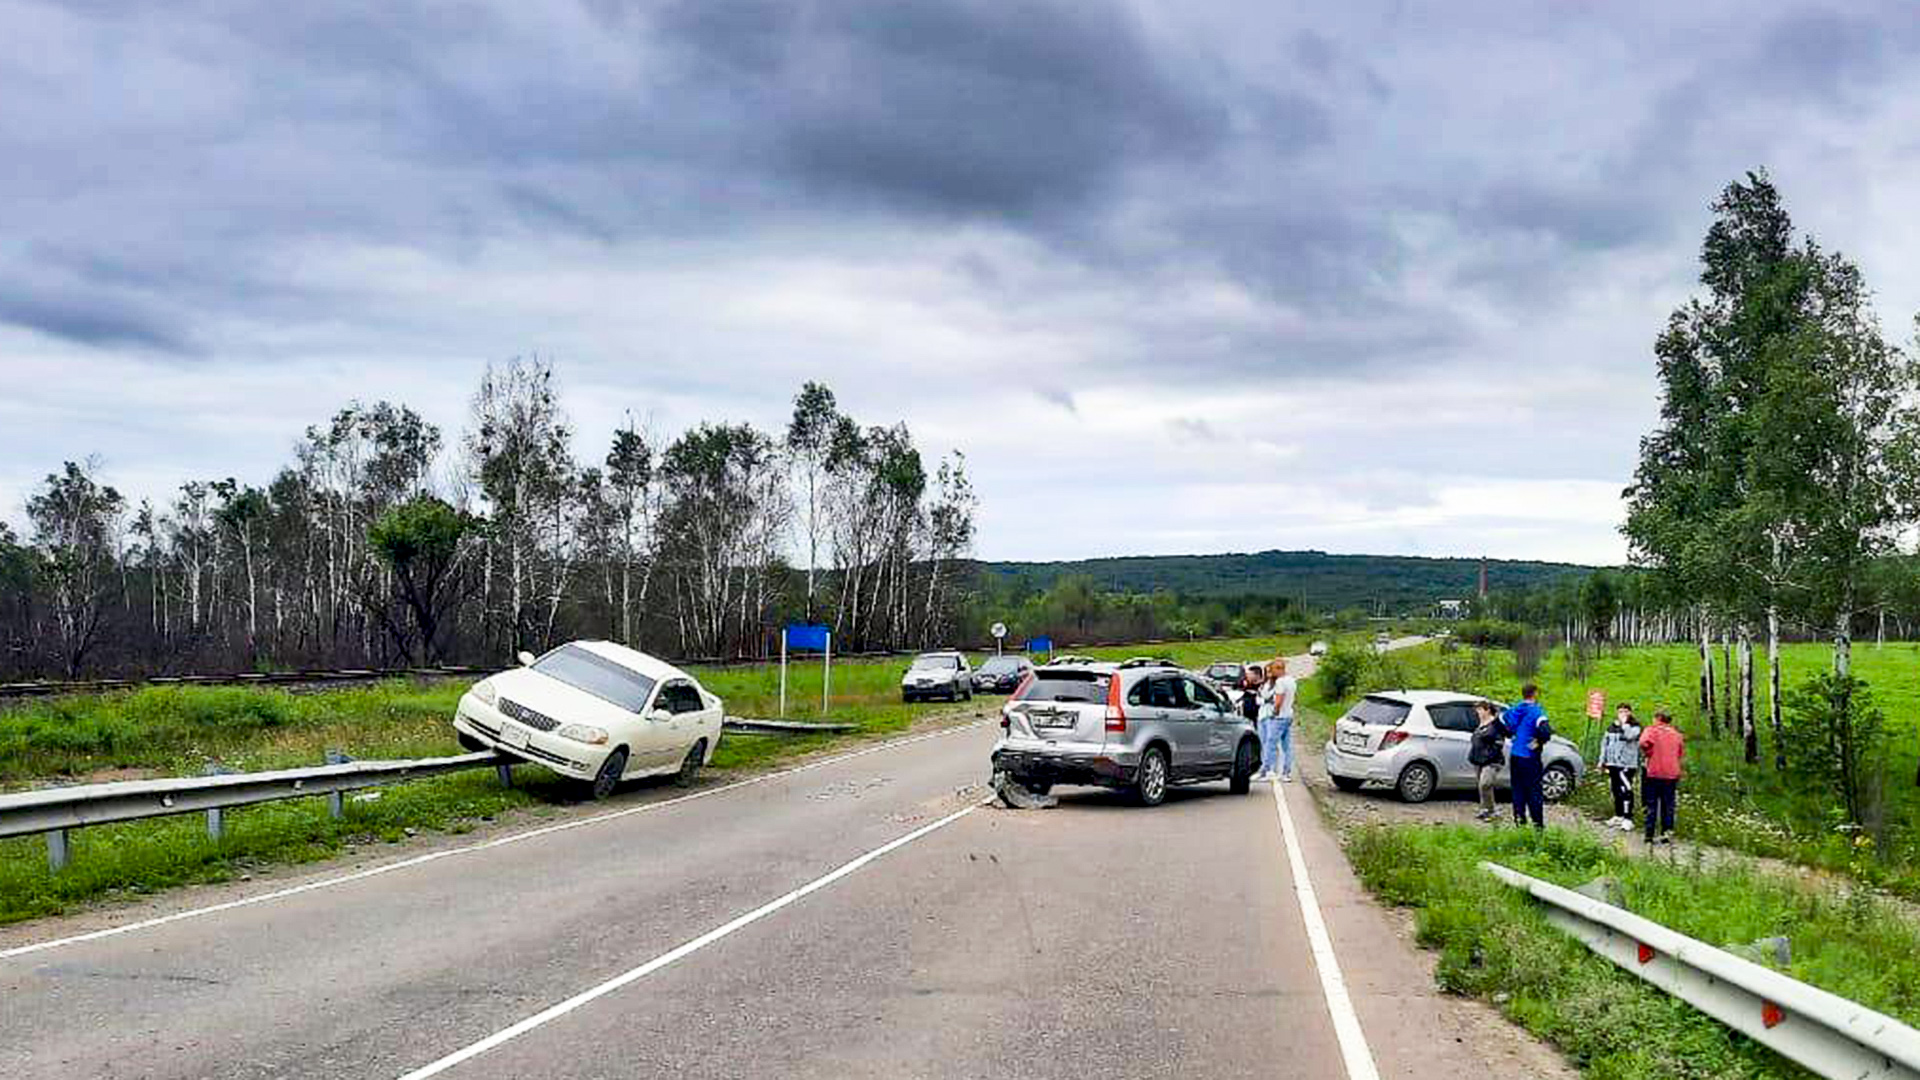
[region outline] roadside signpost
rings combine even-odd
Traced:
[[[1594,721],[1599,721],[1604,719],[1606,707],[1606,692],[1602,689],[1590,689],[1587,694],[1586,709],[1586,715],[1588,719],[1588,730],[1591,734]],[[1588,752],[1585,739],[1583,739],[1582,753]],[[1592,753],[1597,756],[1597,742]]]
[[[996,656],[1001,655],[1003,640],[1007,633],[1007,626],[1002,622],[995,621],[990,628],[990,632],[996,643]]]
[[[786,717],[787,678],[788,649],[818,651],[823,654],[823,683],[821,713],[827,712],[830,692],[831,652],[831,629],[824,625],[790,624],[782,629],[780,653],[779,715]]]

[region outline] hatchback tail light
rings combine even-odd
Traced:
[[[1126,728],[1126,720],[1122,704],[1121,687],[1122,681],[1117,674],[1109,678],[1109,685],[1106,710],[1105,732],[1124,732]]]
[[[1379,749],[1383,751],[1402,743],[1410,736],[1406,730],[1393,730],[1385,733],[1382,738]]]

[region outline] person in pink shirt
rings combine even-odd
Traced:
[[[1685,738],[1672,723],[1669,713],[1661,711],[1654,713],[1654,723],[1642,733],[1639,743],[1643,759],[1642,801],[1645,818],[1644,837],[1647,844],[1655,843],[1657,818],[1660,827],[1659,844],[1671,844],[1675,825],[1677,786],[1682,774],[1682,761],[1685,751]]]

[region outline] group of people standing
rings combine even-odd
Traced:
[[[1664,710],[1655,713],[1653,726],[1641,727],[1630,705],[1622,703],[1602,738],[1599,762],[1608,774],[1614,814],[1607,824],[1626,832],[1634,828],[1634,784],[1639,782],[1644,813],[1644,837],[1647,843],[1671,844],[1675,822],[1677,795],[1686,741]],[[1503,762],[1507,767],[1514,823],[1544,828],[1543,764],[1540,757],[1554,732],[1538,698],[1538,687],[1530,683],[1523,686],[1521,702],[1501,712],[1491,701],[1478,703],[1478,723],[1470,741],[1469,762],[1476,767],[1481,809],[1475,817],[1485,822],[1495,819],[1495,789]]]
[[[1292,733],[1298,689],[1298,681],[1287,673],[1287,661],[1282,657],[1263,664],[1247,664],[1240,684],[1243,715],[1256,723],[1262,749],[1262,766],[1252,779],[1291,782],[1294,777],[1294,757]]]
[[[1602,737],[1600,760],[1608,775],[1614,813],[1608,824],[1627,832],[1634,828],[1634,781],[1639,780],[1644,819],[1643,834],[1646,843],[1671,844],[1675,823],[1678,787],[1685,750],[1685,739],[1665,711],[1655,711],[1653,725],[1642,728],[1629,704],[1617,706],[1615,718]]]

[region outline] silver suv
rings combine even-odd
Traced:
[[[1234,793],[1247,793],[1259,760],[1259,741],[1253,725],[1232,709],[1226,697],[1204,677],[1159,661],[1131,661],[1124,663],[1050,664],[1037,668],[1021,690],[1002,709],[1002,736],[991,753],[994,770],[1005,772],[1029,790],[1044,793],[1057,783],[1105,786],[1129,791],[1141,805],[1162,803],[1169,785],[1226,779]]]
[[[1343,791],[1356,792],[1369,783],[1390,787],[1406,802],[1419,803],[1441,789],[1475,789],[1478,771],[1468,760],[1471,737],[1477,723],[1475,704],[1487,698],[1447,691],[1415,690],[1370,694],[1357,703],[1337,723],[1325,750],[1325,768],[1335,786]],[[1544,749],[1542,791],[1546,800],[1556,802],[1568,797],[1586,770],[1584,759],[1573,741],[1556,734]],[[1503,763],[1498,784],[1506,786],[1506,767]]]

